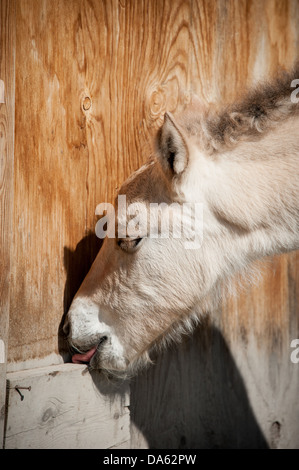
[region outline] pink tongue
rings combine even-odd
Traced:
[[[87,363],[89,362],[92,357],[95,353],[97,349],[97,347],[95,347],[83,354],[76,354],[73,356],[72,357],[72,362],[76,364]]]

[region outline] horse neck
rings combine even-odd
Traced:
[[[220,153],[216,156],[200,155],[196,162],[198,168],[191,173],[196,175],[197,201],[204,201],[204,228],[203,235],[204,239],[203,250],[199,253],[201,266],[208,272],[211,283],[215,283],[214,274],[218,272],[221,278],[247,267],[252,261],[269,255],[278,254],[299,248],[299,156],[298,117],[293,117],[282,122],[258,140],[240,142],[233,150]]]

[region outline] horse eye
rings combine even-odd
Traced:
[[[121,239],[117,241],[118,246],[124,251],[129,252],[133,252],[141,242],[144,239],[142,238],[138,238],[134,239]]]

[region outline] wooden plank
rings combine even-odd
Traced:
[[[290,357],[292,350],[290,346],[292,340],[299,337],[299,306],[297,301],[299,293],[299,252],[295,252],[272,259],[268,265],[264,265],[260,281],[229,301],[223,310],[219,326],[235,360],[236,366],[242,372],[245,381],[247,394],[260,424],[260,429],[266,437],[271,448],[299,448],[298,424],[299,420],[299,405],[298,401],[299,383],[298,364],[293,364]]]
[[[10,341],[9,356],[10,363],[17,362],[23,367],[33,367],[30,361],[58,352],[57,329],[63,315],[89,268],[99,245],[95,236],[89,235],[90,231],[94,232],[96,222],[95,209],[98,203],[113,200],[117,186],[149,156],[140,150],[148,144],[143,131],[143,105],[146,82],[140,88],[133,104],[131,97],[135,92],[135,77],[148,66],[153,58],[147,57],[147,65],[142,62],[130,67],[131,53],[128,56],[127,41],[132,41],[131,48],[142,47],[142,31],[134,26],[140,13],[147,23],[147,32],[151,31],[151,24],[147,16],[146,6],[141,2],[142,10],[136,9],[136,2],[124,6],[119,1],[61,1],[53,8],[52,0],[17,1],[17,44],[16,97],[18,104],[16,112],[15,173],[15,198],[13,256],[17,261],[12,272]],[[91,107],[83,105],[87,97],[91,99]]]
[[[39,449],[52,448],[67,448],[72,449],[85,448],[89,449],[122,448],[130,440],[129,394],[127,385],[123,384],[117,388],[100,379],[97,374],[91,376],[84,365],[65,364],[22,371],[7,374],[9,391],[8,408],[5,442],[5,448]],[[18,385],[24,398],[15,390]]]
[[[0,92],[0,447],[2,447],[5,416],[6,374],[6,365],[8,338],[9,313],[10,299],[10,280],[13,206],[13,182],[14,148],[14,120],[15,98],[15,0],[0,0],[0,77],[1,81]]]
[[[17,2],[17,26],[16,97],[18,104],[16,112],[15,173],[15,198],[13,256],[16,261],[12,274],[10,344],[9,353],[10,369],[33,367],[33,360],[58,352],[57,327],[72,298],[88,270],[98,248],[96,237],[88,234],[94,231],[96,222],[95,209],[98,203],[113,201],[117,188],[128,175],[149,158],[151,136],[161,121],[166,106],[173,111],[181,104],[180,90],[190,90],[189,50],[195,53],[186,26],[191,22],[191,12],[188,3],[163,1],[120,2],[116,0],[61,1],[53,8],[53,0],[28,0]],[[163,38],[157,42],[156,29],[164,33]]]

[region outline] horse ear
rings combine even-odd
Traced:
[[[187,142],[183,132],[175,121],[173,117],[170,113],[165,113],[164,122],[158,133],[157,140],[158,154],[160,158],[160,162],[163,168],[171,171],[173,175],[178,175],[182,173],[187,166],[189,158],[189,152]]]

